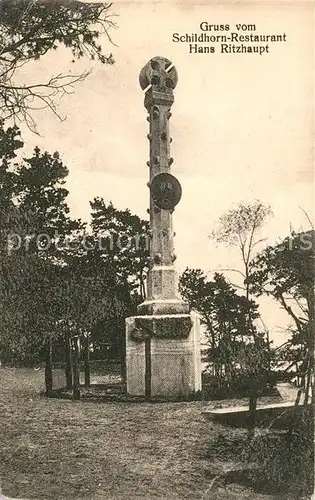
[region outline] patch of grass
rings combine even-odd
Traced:
[[[200,498],[208,486],[209,479],[206,475],[206,470],[220,468],[220,464],[210,464],[203,457],[202,448],[212,431],[201,416],[201,402],[183,403],[97,403],[89,404],[57,399],[47,399],[39,396],[39,392],[43,387],[43,371],[20,369],[0,369],[1,384],[0,389],[1,421],[0,446],[0,470],[3,493],[8,496],[32,499],[59,500],[84,500],[141,498],[146,500],[161,499],[180,500]]]
[[[247,484],[254,485],[257,491],[272,491],[278,493],[282,493],[293,499],[310,498],[313,491],[314,481],[314,418],[312,406],[297,413],[290,427],[282,432],[273,431],[259,434],[244,450],[243,455],[246,461],[253,460],[259,465],[259,469],[245,478]]]
[[[125,402],[87,403],[39,397],[43,386],[43,370],[0,368],[0,480],[4,495],[32,500],[124,500],[128,499],[159,500],[241,500],[248,498],[259,500],[271,500],[279,497],[255,493],[249,485],[223,484],[218,481],[212,488],[212,480],[223,473],[241,468],[240,451],[233,443],[241,445],[246,436],[246,430],[229,428],[203,419],[201,413],[205,405],[212,406],[210,402],[146,403],[137,404]],[[243,404],[244,400],[229,400],[228,404]]]
[[[216,438],[210,445],[206,454],[210,458],[214,456],[226,463],[235,464],[239,459],[239,467],[232,467],[221,474],[217,481],[219,485],[226,487],[237,485],[246,489],[251,489],[257,495],[270,495],[291,500],[310,499],[313,492],[314,480],[314,454],[313,431],[313,412],[306,408],[304,412],[299,412],[294,421],[295,425],[288,429],[279,430],[275,429],[256,429],[256,435],[250,438],[245,429],[238,429],[237,433],[232,431],[228,434],[224,432],[219,433]]]

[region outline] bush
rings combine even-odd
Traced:
[[[215,377],[206,372],[203,372],[202,377],[202,384],[204,399],[209,400],[215,399],[238,398],[245,398],[249,397],[252,386],[252,378],[247,375],[240,373],[235,376],[230,383],[220,381]],[[258,386],[258,396],[263,396],[276,395],[278,394],[274,387],[275,380],[265,377],[260,380]]]
[[[243,458],[245,462],[254,462],[259,466],[258,470],[251,471],[251,479],[256,488],[262,490],[267,488],[270,492],[275,493],[286,494],[290,498],[295,499],[308,497],[313,493],[314,477],[314,433],[313,424],[314,414],[313,409],[310,405],[301,411],[297,412],[290,428],[281,433],[273,431],[256,435],[245,448],[243,454]]]

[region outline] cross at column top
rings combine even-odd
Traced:
[[[140,73],[139,80],[142,90],[146,90],[150,85],[154,90],[158,90],[160,92],[172,93],[173,89],[177,86],[178,77],[176,69],[168,59],[163,57],[156,56],[149,61],[142,69]]]

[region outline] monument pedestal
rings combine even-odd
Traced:
[[[170,314],[166,315],[136,316],[126,319],[126,360],[127,382],[127,394],[134,396],[143,396],[147,398],[159,398],[173,400],[190,399],[201,390],[200,330],[198,317],[187,314]]]

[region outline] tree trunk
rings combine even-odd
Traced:
[[[65,341],[65,370],[66,386],[67,390],[71,390],[73,388],[72,373],[72,366],[71,345],[71,339],[67,334]]]
[[[249,406],[249,415],[248,424],[249,432],[249,436],[252,437],[254,436],[256,422],[256,418],[257,398],[257,392],[255,388],[251,389],[250,393]]]
[[[310,291],[308,303],[309,305],[309,316],[308,339],[308,347],[310,359],[309,364],[308,386],[307,395],[307,399],[309,395],[309,391],[311,388],[311,393],[310,395],[311,399],[311,403],[314,404],[315,394],[314,385],[315,387],[314,372],[314,338],[315,316],[315,295],[313,287]]]
[[[143,270],[141,270],[139,275],[140,293],[140,294],[142,301],[144,301],[146,297],[146,294],[145,281],[143,277]]]
[[[304,400],[304,406],[306,406],[308,405],[309,397],[309,393],[311,385],[311,370],[310,366],[309,366],[306,377],[305,395]]]
[[[79,363],[80,353],[79,338],[80,337],[76,336],[73,339],[73,399],[75,400],[79,400],[80,398],[80,370]]]
[[[120,368],[122,382],[124,383],[126,380],[126,351],[125,332],[120,331],[119,334],[119,348],[120,358],[121,370]]]
[[[46,395],[48,398],[51,392],[52,392],[53,386],[52,364],[52,338],[50,335],[47,341],[46,348],[45,370],[45,381]]]
[[[86,337],[84,344],[84,379],[85,387],[90,387],[91,382],[90,381],[90,345],[89,336]]]

